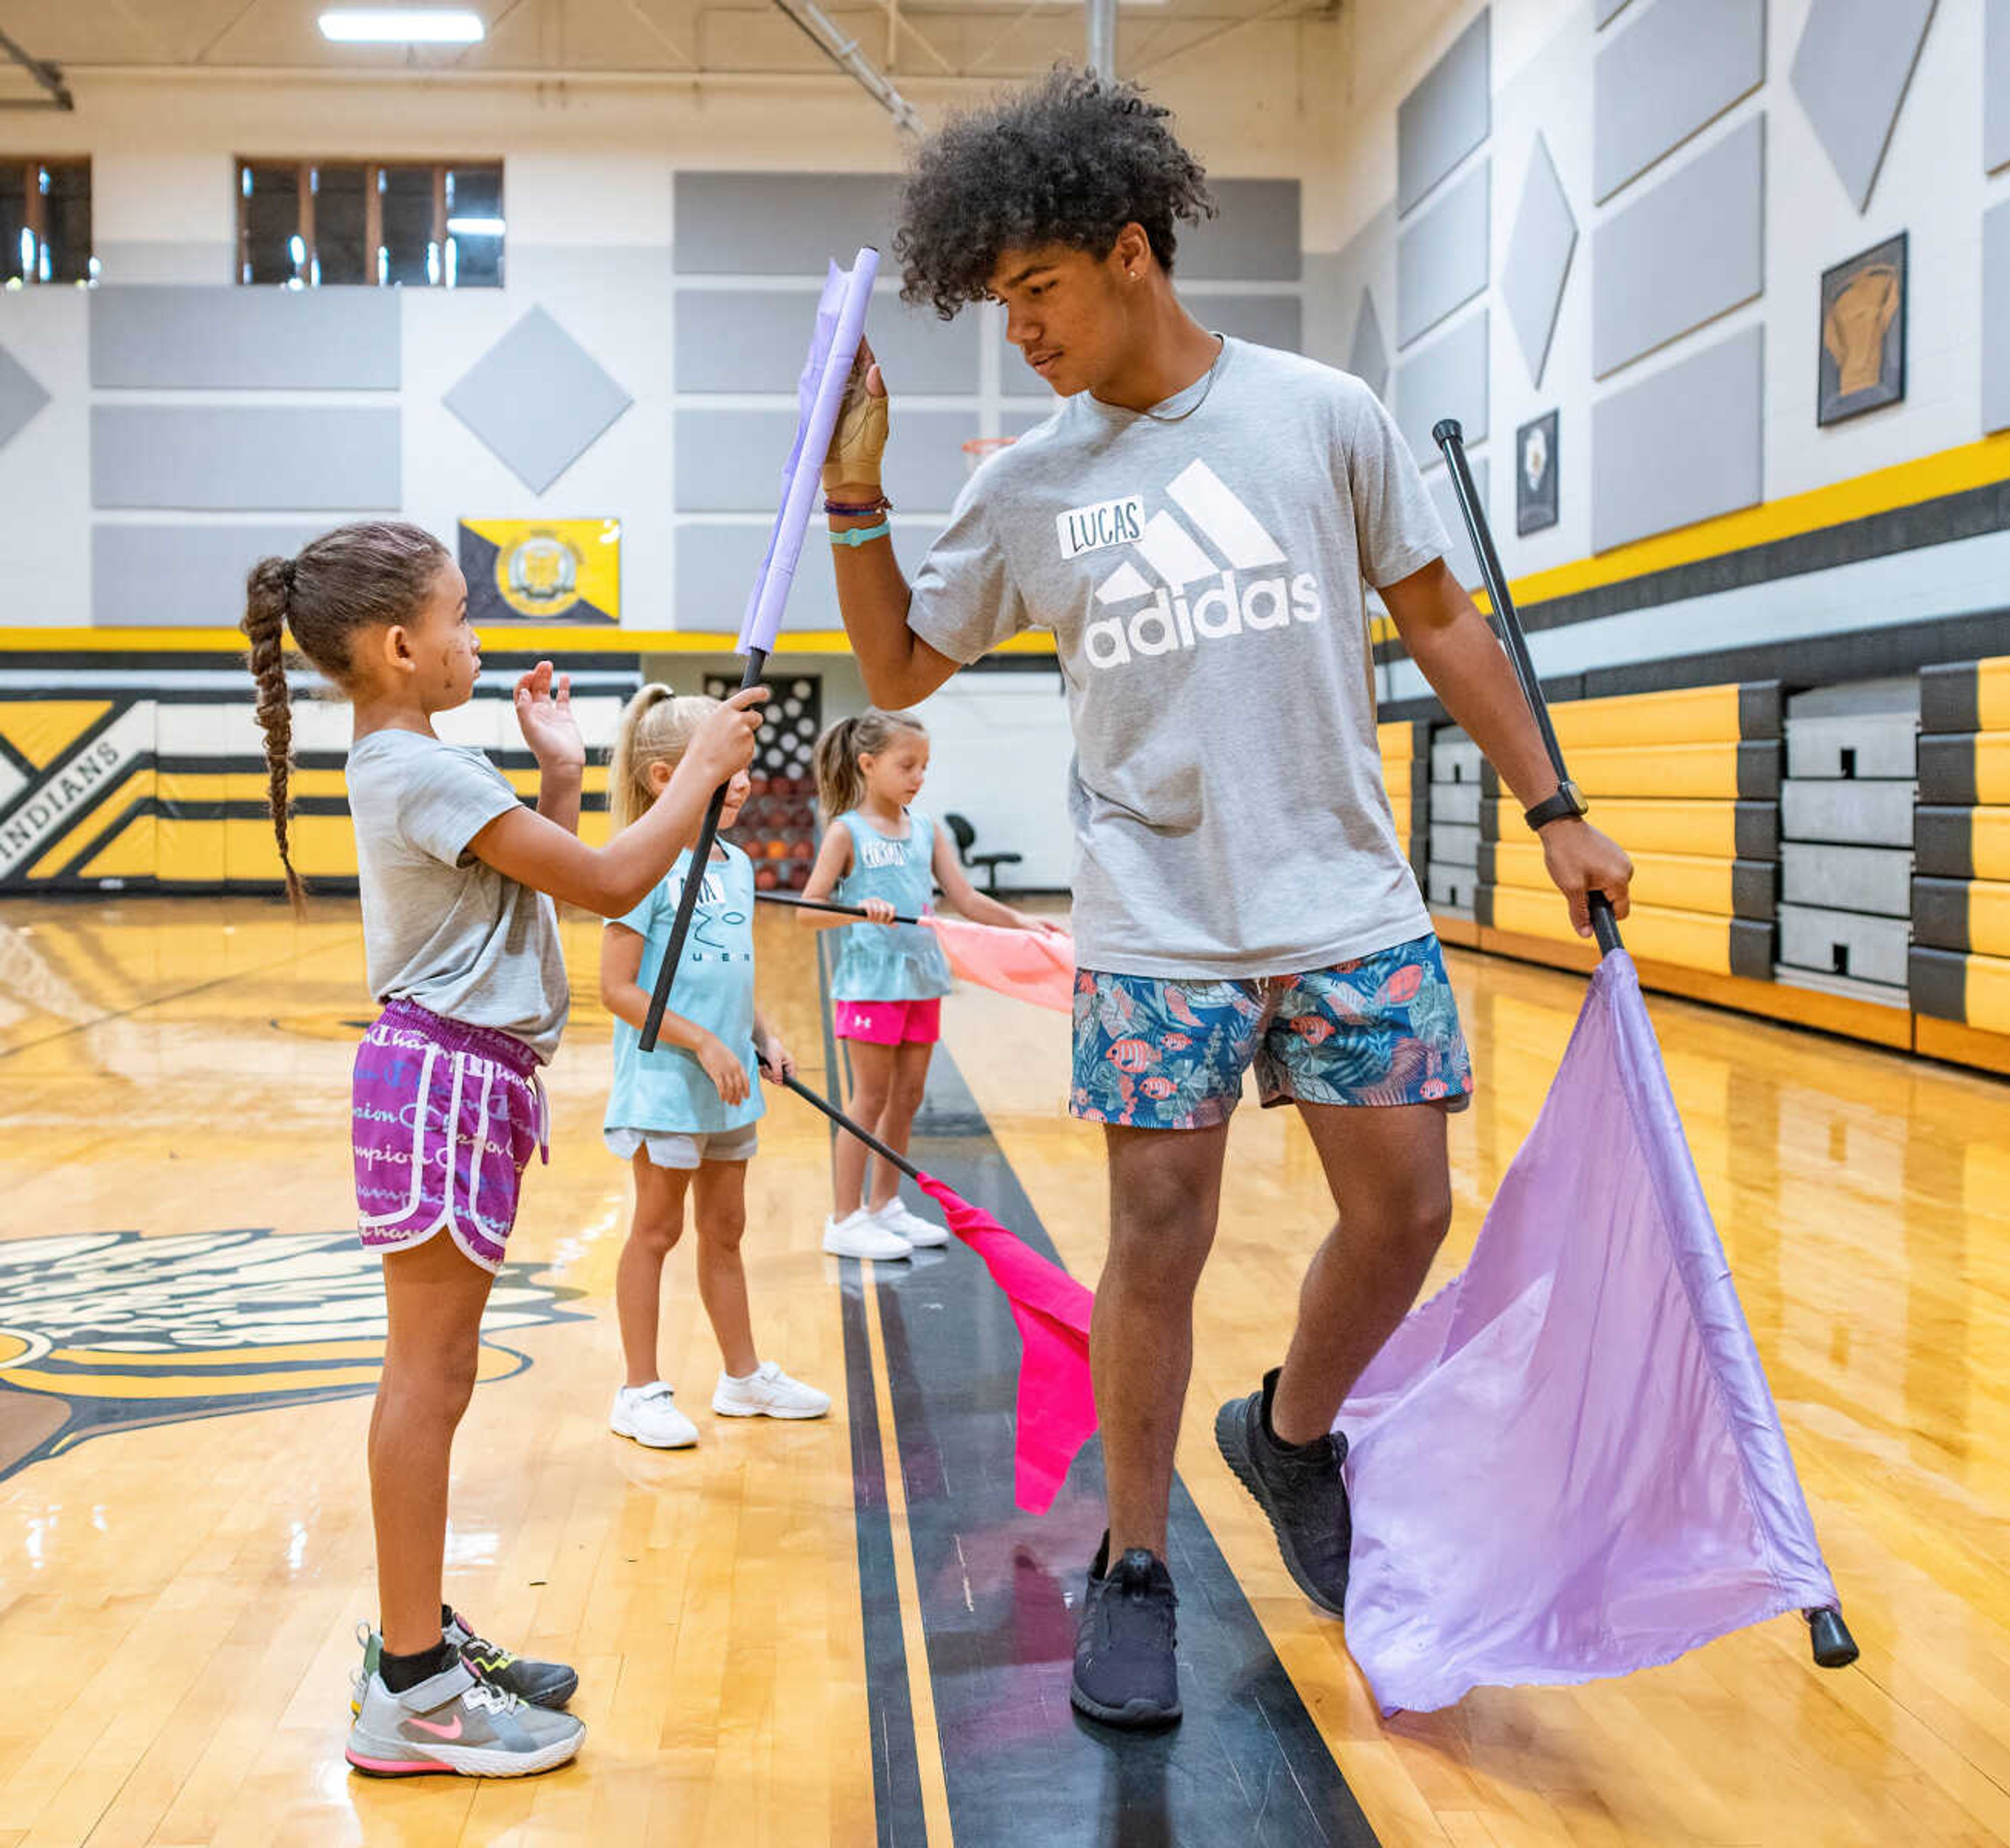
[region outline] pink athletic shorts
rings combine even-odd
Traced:
[[[887,1046],[906,1044],[933,1044],[939,1041],[941,1000],[936,999],[876,1002],[838,1001],[835,1005],[834,1032],[837,1038]]]

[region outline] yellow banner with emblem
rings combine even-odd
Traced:
[[[459,523],[459,561],[467,585],[470,620],[476,627],[513,623],[609,624],[619,623],[621,522],[615,518],[568,520],[463,520]]]

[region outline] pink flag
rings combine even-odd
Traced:
[[[1564,1059],[1532,1131],[1506,1174],[1465,1272],[1402,1323],[1342,1410],[1355,1522],[1345,1637],[1385,1711],[1438,1709],[1480,1684],[1571,1683],[1661,1664],[1741,1626],[1837,1601],[1780,1422],[1688,1149],[1631,960],[1614,951],[1597,968]]]
[[[994,927],[931,914],[923,920],[935,930],[955,975],[1020,1000],[1064,1013],[1072,1013],[1075,971],[1074,939],[1066,934]]]
[[[943,1208],[950,1229],[977,1254],[1005,1295],[1023,1341],[1016,1417],[1015,1501],[1026,1512],[1042,1515],[1049,1509],[1075,1456],[1098,1427],[1088,1363],[1088,1335],[1094,1296],[1088,1289],[939,1181],[922,1173],[918,1183]]]

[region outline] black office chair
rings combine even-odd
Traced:
[[[967,869],[978,871],[983,875],[985,892],[995,896],[998,892],[997,877],[999,867],[1021,864],[1023,855],[1011,852],[975,853],[970,851],[976,839],[975,830],[968,818],[958,813],[947,813],[943,818],[954,841],[960,863]]]

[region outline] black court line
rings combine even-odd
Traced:
[[[892,1404],[957,1848],[1091,1843],[1284,1848],[1373,1848],[1376,1839],[1184,1484],[1174,1484],[1168,1552],[1180,1595],[1179,1651],[1184,1721],[1163,1735],[1126,1735],[1078,1719],[1067,1704],[1074,1634],[1085,1571],[1104,1525],[1099,1445],[1089,1446],[1047,1516],[1025,1516],[1013,1506],[1014,1413],[1020,1343],[1006,1302],[972,1254],[957,1246],[875,1270]],[[951,1057],[939,1047],[911,1153],[921,1165],[1051,1258],[1058,1255]]]

